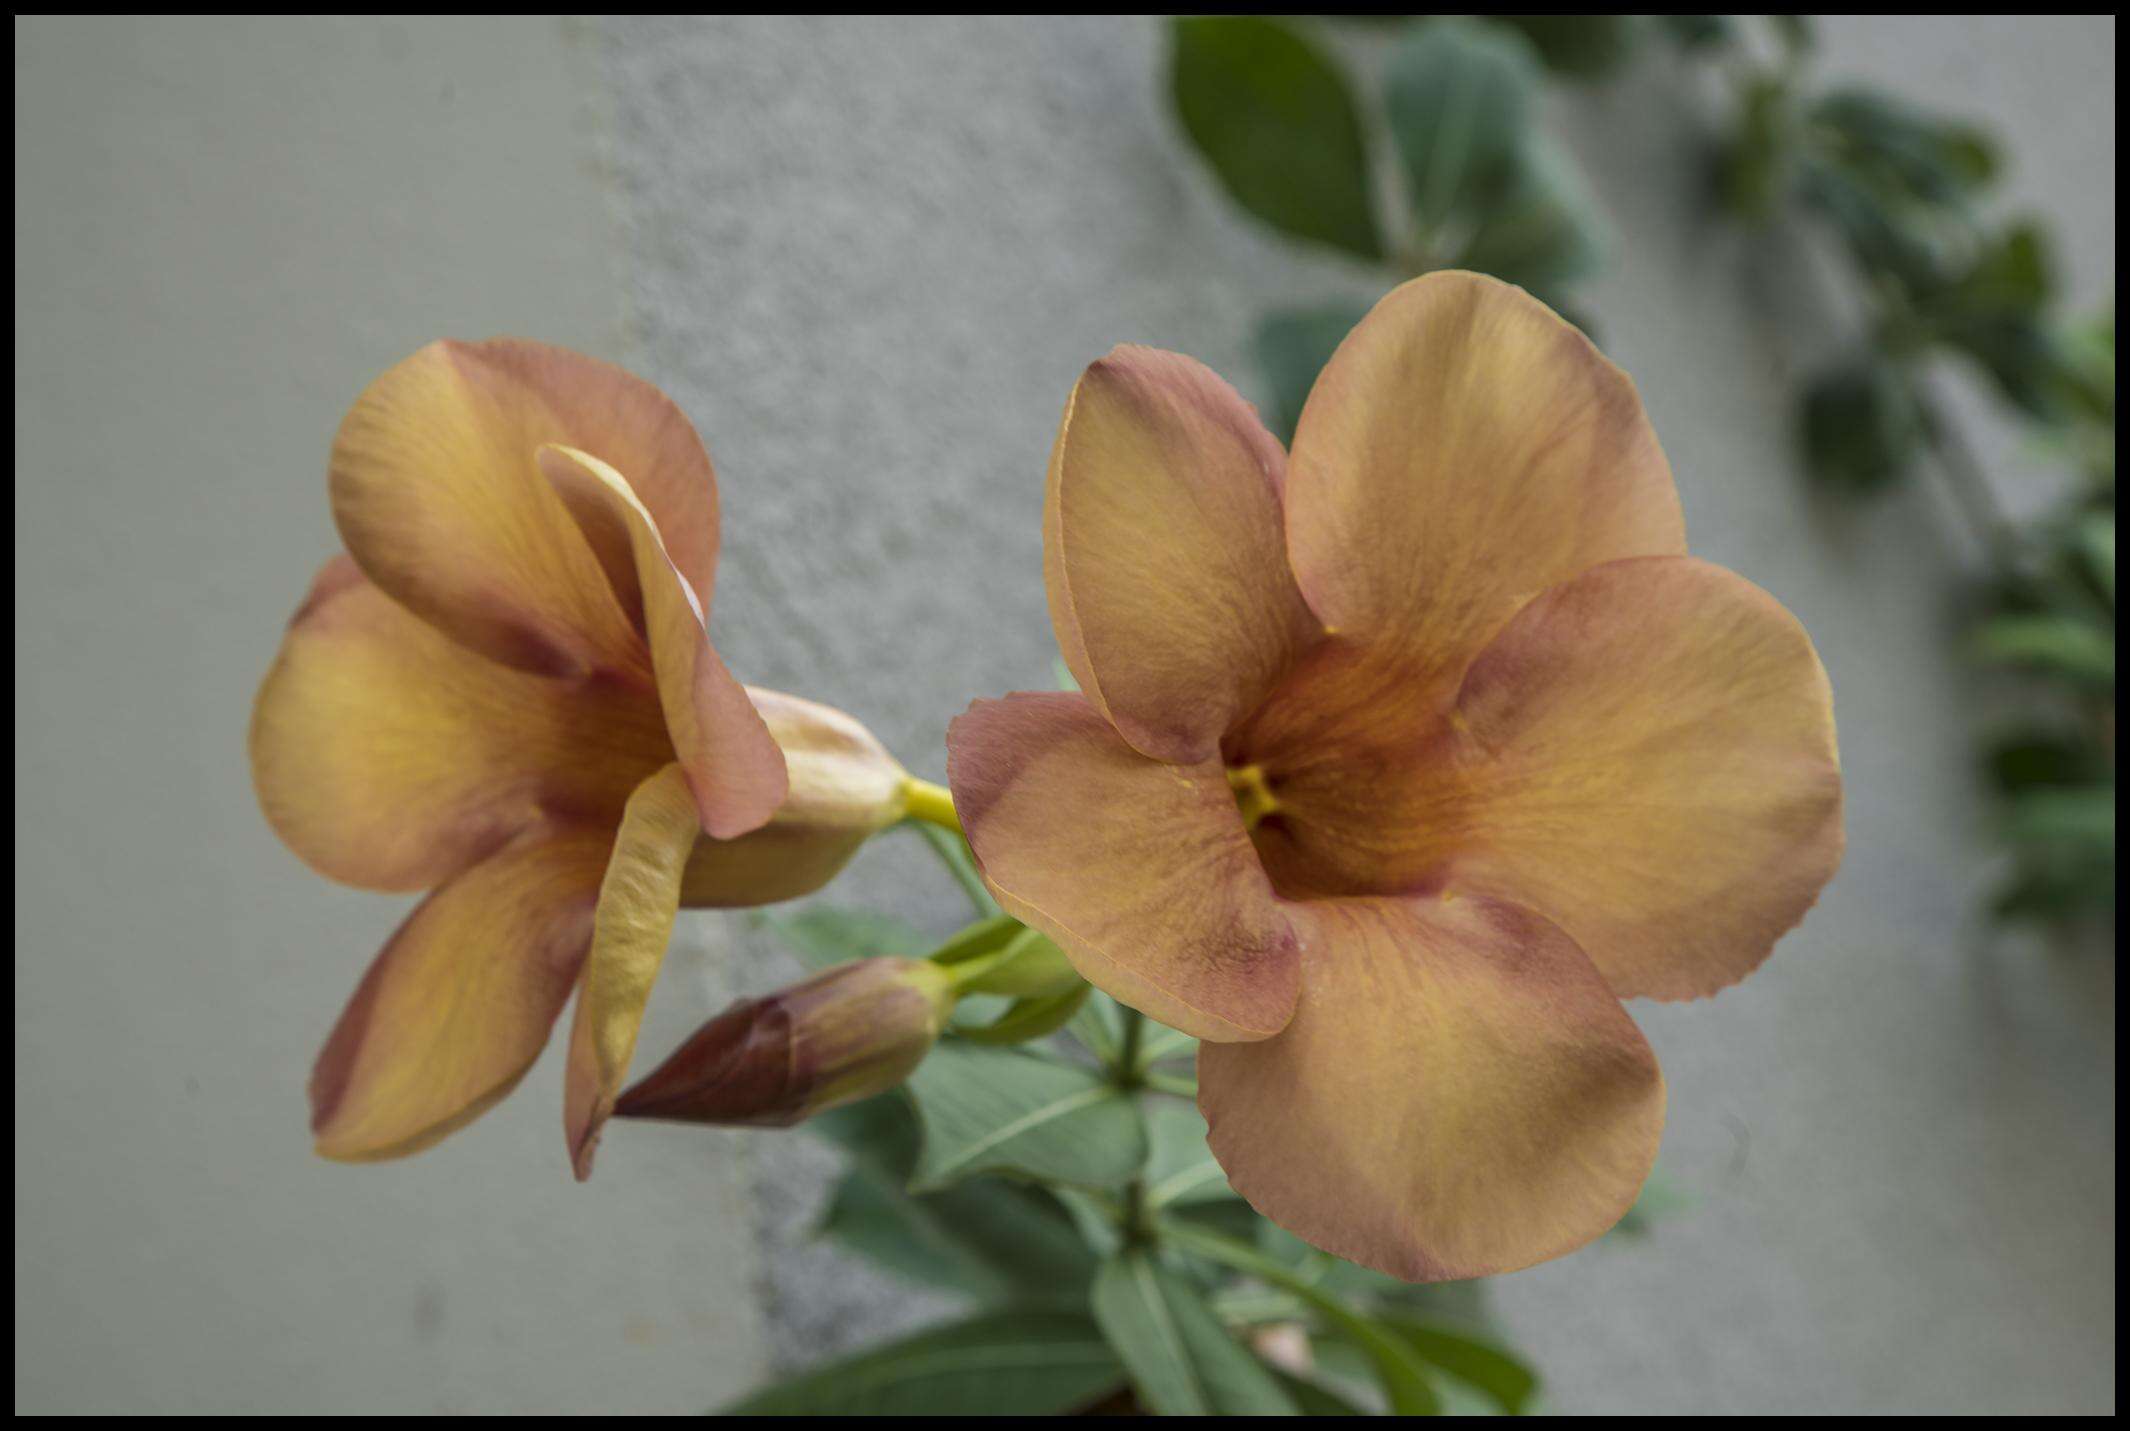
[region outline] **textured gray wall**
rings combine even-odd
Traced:
[[[740,1389],[774,1354],[800,1360],[931,1307],[803,1241],[829,1160],[805,1138],[616,1128],[590,1188],[562,1172],[553,1058],[500,1110],[425,1158],[374,1170],[316,1164],[302,1136],[301,1073],[400,902],[325,888],[275,845],[252,809],[240,749],[246,705],[290,604],[331,540],[320,476],[331,428],[368,375],[432,335],[524,331],[630,361],[682,400],[717,455],[728,520],[716,635],[745,677],[844,705],[933,778],[944,724],[973,695],[1049,683],[1051,643],[1040,590],[1039,480],[1058,410],[1079,368],[1119,340],[1184,349],[1253,388],[1245,339],[1262,307],[1376,290],[1372,274],[1298,254],[1237,220],[1183,157],[1159,100],[1160,31],[1146,20],[715,21],[701,23],[17,22],[16,1396],[18,1409],[691,1409]],[[1859,515],[1808,503],[1791,468],[1786,398],[1794,371],[1841,332],[1841,308],[1786,298],[1821,277],[1810,256],[1740,244],[1696,216],[1681,128],[1696,106],[1657,70],[1554,107],[1622,238],[1591,300],[1609,349],[1636,377],[1680,478],[1694,547],[1774,590],[1814,631],[1834,679],[1851,795],[1850,860],[1818,910],[1757,977],[1709,1004],[1638,1009],[1672,1081],[1664,1164],[1695,1201],[1644,1245],[1600,1247],[1500,1283],[1500,1302],[1562,1410],[2111,1409],[2114,1398],[2114,965],[1987,942],[1971,918],[1991,866],[1967,769],[1974,716],[1945,622],[1956,545],[1926,491]],[[2082,301],[2114,285],[2113,20],[1829,21],[1832,62],[1999,125],[2018,161],[2011,191],[2055,218]],[[645,1048],[668,1046],[732,988],[777,983],[791,968],[742,917],[692,921],[657,996]],[[910,837],[869,847],[834,895],[949,928],[961,908]],[[2017,442],[1967,401],[1983,448],[2016,467]]]

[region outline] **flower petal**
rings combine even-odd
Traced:
[[[418,906],[374,962],[320,1054],[310,1085],[316,1151],[330,1159],[368,1161],[415,1153],[469,1122],[508,1093],[538,1056],[579,972],[591,935],[593,905],[608,840],[604,832],[579,832],[551,838],[528,837],[465,871]]]
[[[1391,643],[1410,656],[1438,708],[1472,656],[1524,598],[1604,560],[1684,551],[1684,529],[1670,471],[1629,380],[1571,326],[1519,289],[1476,274],[1444,272],[1412,280],[1385,297],[1349,335],[1319,377],[1302,412],[1288,468],[1288,546],[1301,589],[1324,624],[1352,640]]]
[[[669,556],[658,525],[625,476],[596,456],[571,448],[549,445],[538,450],[538,463],[597,552],[630,554],[626,569],[615,556],[601,556],[616,581],[627,580],[623,603],[639,610],[670,735],[696,799],[702,828],[718,838],[730,838],[765,824],[785,797],[788,787],[785,763],[766,725],[708,640],[702,604]]]
[[[683,872],[699,833],[693,796],[682,768],[673,764],[646,780],[631,797],[599,889],[591,953],[585,965],[571,1038],[565,1084],[565,1130],[577,1178],[588,1179],[598,1138],[624,1083],[650,993],[664,958],[678,910]]]
[[[672,757],[655,699],[639,686],[603,679],[566,680],[533,676],[477,657],[392,601],[343,556],[322,569],[256,699],[249,740],[254,781],[263,810],[281,838],[308,863],[335,880],[377,889],[422,889],[439,885],[547,815],[610,825],[637,783]]]
[[[904,816],[906,772],[862,724],[839,710],[778,692],[749,687],[747,693],[783,754],[790,776],[790,792],[767,825],[731,840],[700,839],[688,864],[682,890],[683,907],[727,907],[760,905],[800,897],[825,885],[871,836]]]
[[[1542,594],[1516,615],[1467,672],[1456,707],[1463,730],[1456,781],[1467,793],[1463,810],[1449,819],[1460,831],[1453,882],[1537,907],[1569,931],[1621,995],[1682,998],[1710,994],[1750,973],[1809,908],[1840,862],[1842,793],[1830,687],[1807,634],[1775,599],[1731,572],[1690,558],[1658,558],[1608,564]]]
[[[1265,1038],[1285,1025],[1293,1007],[1298,972],[1295,938],[1255,856],[1219,761],[1176,766],[1150,760],[1126,745],[1090,703],[1078,695],[1024,694],[975,703],[948,729],[949,773],[955,804],[984,876],[1006,910],[1056,939],[1082,975],[1115,997],[1179,1030],[1210,1040]]]
[[[335,518],[351,556],[386,593],[466,646],[505,664],[546,674],[577,675],[593,669],[641,666],[640,646],[585,540],[533,463],[541,443],[571,440],[567,425],[544,393],[489,358],[486,344],[431,343],[384,373],[362,394],[344,420],[334,443],[328,475]]]
[[[1595,970],[1563,932],[1528,911],[1480,898],[1319,901],[1290,907],[1304,944],[1302,995],[1291,1025],[1273,1040],[1200,1047],[1200,1106],[1209,1124],[1209,1144],[1235,1189],[1266,1216],[1328,1252],[1412,1281],[1462,1279],[1513,1270],[1569,1252],[1607,1231],[1630,1206],[1652,1165],[1663,1126],[1663,1083],[1652,1050]]]
[[[1287,568],[1281,503],[1285,455],[1254,412],[1226,382],[1191,358],[1148,348],[1122,346],[1086,370],[1069,402],[1048,470],[1045,517],[1045,575],[1052,619],[1066,661],[1084,692],[1135,749],[1157,759],[1184,762],[1210,758],[1229,725],[1253,709],[1318,629]]]

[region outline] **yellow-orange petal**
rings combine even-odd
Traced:
[[[639,610],[672,743],[694,794],[702,829],[720,839],[738,836],[767,822],[788,791],[785,763],[764,721],[709,642],[702,603],[671,559],[656,521],[625,476],[597,456],[573,448],[548,446],[539,449],[538,464],[617,582],[624,582],[625,602]],[[629,553],[625,567],[618,553]]]
[[[1135,749],[1157,759],[1184,762],[1210,758],[1230,724],[1253,709],[1319,629],[1288,571],[1281,501],[1285,454],[1248,404],[1222,378],[1191,358],[1150,348],[1122,346],[1087,369],[1073,391],[1054,446],[1046,485],[1044,570],[1051,616],[1065,660],[1083,691]]]
[[[609,837],[603,832],[578,831],[547,838],[532,834],[459,875],[420,904],[377,957],[329,1038],[312,1074],[310,1093],[317,1152],[337,1160],[370,1161],[418,1152],[472,1120],[506,1095],[535,1060],[575,982],[591,937],[592,910]]]
[[[672,758],[657,702],[644,687],[614,680],[542,678],[477,657],[389,599],[344,556],[327,563],[295,618],[256,699],[248,743],[255,787],[268,821],[295,853],[332,879],[377,889],[423,889],[442,883],[546,816],[611,825],[637,782]]]
[[[1775,599],[1734,573],[1691,558],[1659,558],[1610,563],[1540,595],[1519,613],[1471,666],[1457,699],[1459,811],[1444,814],[1462,848],[1452,864],[1452,884],[1527,903],[1568,929],[1621,996],[1680,998],[1709,994],[1747,975],[1803,916],[1841,861],[1842,792],[1830,687],[1807,633]]]
[[[800,897],[825,885],[871,836],[904,816],[906,773],[867,728],[840,710],[777,692],[751,687],[746,691],[782,751],[790,776],[790,792],[767,825],[731,840],[700,839],[685,871],[681,902],[686,907],[730,907],[760,905]]]
[[[650,993],[664,958],[678,910],[683,873],[699,833],[694,800],[683,768],[673,764],[647,779],[630,798],[599,888],[591,952],[584,964],[565,1073],[565,1130],[573,1166],[580,1181],[589,1177],[597,1141],[625,1081]]]
[[[1271,1220],[1336,1255],[1414,1282],[1459,1279],[1510,1271],[1570,1252],[1608,1230],[1630,1206],[1652,1165],[1663,1127],[1663,1084],[1654,1054],[1595,969],[1564,933],[1526,910],[1479,898],[1309,902],[1291,907],[1304,946],[1302,995],[1292,1023],[1276,1039],[1200,1047],[1200,1106],[1209,1123],[1209,1145],[1236,1190]]]
[[[328,469],[334,517],[351,556],[386,593],[466,646],[503,663],[544,674],[579,675],[594,669],[642,668],[641,646],[584,537],[534,463],[539,445],[571,438],[548,396],[487,356],[487,345],[443,341],[430,344],[388,370],[357,399],[336,436]]]
[[[1684,528],[1670,471],[1629,379],[1575,329],[1521,290],[1480,275],[1443,271],[1408,282],[1386,296],[1350,334],[1318,378],[1299,421],[1288,468],[1288,547],[1301,589],[1322,622],[1350,640],[1397,645],[1439,709],[1470,659],[1522,600],[1599,562],[1630,556],[1684,552]]]
[[[1250,844],[1219,760],[1179,766],[1150,760],[1127,745],[1089,702],[1076,694],[1020,694],[973,704],[948,731],[949,771],[955,806],[987,883],[1007,911],[1054,938],[1084,977],[1123,1002],[1177,1029],[1207,1040],[1263,1039],[1285,1026],[1294,1005],[1299,970],[1294,936]]]

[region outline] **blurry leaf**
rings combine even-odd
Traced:
[[[1736,29],[1729,15],[1657,15],[1656,19],[1659,25],[1682,50],[1698,51],[1729,45],[1736,38]]]
[[[1402,1318],[1380,1316],[1377,1323],[1401,1340],[1429,1364],[1479,1390],[1508,1415],[1521,1414],[1538,1388],[1539,1378],[1531,1368],[1507,1349],[1463,1331]]]
[[[762,915],[763,922],[779,935],[811,968],[825,968],[860,958],[887,955],[922,957],[934,943],[930,937],[891,917],[815,904],[792,915]]]
[[[2112,914],[2115,908],[2116,872],[2111,850],[2085,859],[2055,861],[2024,867],[1994,898],[1992,912],[2001,920],[2064,923],[2091,915]]]
[[[1475,222],[1513,177],[1514,162],[1526,132],[1539,73],[1529,46],[1513,34],[1462,19],[1437,18],[1418,23],[1390,56],[1384,78],[1384,110],[1408,180],[1408,197],[1423,234],[1433,234],[1454,221]]]
[[[976,1415],[1017,1416],[1066,1413],[1095,1400],[1122,1380],[1123,1370],[1091,1319],[1081,1312],[991,1311],[820,1367],[721,1409],[724,1415],[892,1415],[915,1416]]]
[[[1348,83],[1335,62],[1286,23],[1253,16],[1192,16],[1173,19],[1172,93],[1184,129],[1236,202],[1254,215],[1293,236],[1330,244],[1366,259],[1378,259],[1383,252],[1374,221],[1363,132]]]
[[[1802,439],[1808,470],[1822,484],[1856,493],[1881,490],[1895,483],[1913,462],[1921,434],[1920,421],[1904,378],[1890,362],[1871,353],[1824,374],[1811,384],[1803,398]]]
[[[2111,512],[2090,512],[2078,518],[2073,525],[2071,538],[2077,561],[2083,573],[2112,610],[2116,601],[2116,519]]]
[[[1114,1063],[1121,1051],[1121,1019],[1118,1005],[1107,995],[1098,990],[1093,993],[1069,1022],[1068,1026],[1073,1035],[1106,1064]]]
[[[1095,1276],[1091,1299],[1095,1319],[1124,1363],[1145,1407],[1159,1415],[1292,1415],[1296,1407],[1271,1373],[1229,1334],[1198,1294],[1143,1250],[1131,1250],[1106,1261]]]
[[[1558,308],[1563,289],[1602,268],[1604,253],[1594,206],[1575,171],[1551,148],[1533,142],[1519,152],[1507,187],[1477,228],[1460,257],[1459,265],[1521,286]]]
[[[1975,649],[1984,660],[2056,674],[2104,690],[2112,690],[2115,682],[2115,642],[2113,632],[2072,616],[2053,615],[1999,616],[1980,624],[1975,635]]]
[[[988,1048],[952,1040],[937,1045],[905,1085],[916,1102],[925,1139],[911,1183],[914,1190],[929,1190],[984,1171],[1006,1171],[1073,1185],[1100,1186],[1125,1182],[1144,1167],[1148,1136],[1135,1101],[1093,1070],[1016,1049]]]
[[[1368,311],[1366,304],[1352,303],[1268,314],[1260,320],[1255,339],[1256,353],[1272,396],[1270,424],[1283,442],[1291,442],[1304,403],[1319,373],[1346,336]]]
[[[1767,16],[1785,49],[1794,59],[1810,52],[1814,47],[1816,39],[1811,20],[1807,16],[1799,14],[1778,14]]]
[[[951,967],[1001,952],[1028,928],[1011,915],[999,914],[970,923],[930,952],[928,957],[943,966]]]
[[[2106,783],[2067,789],[2038,788],[2022,793],[2011,802],[2006,832],[2015,843],[2072,846],[2113,852],[2116,830],[2116,792],[2113,780]]]
[[[854,1160],[864,1160],[898,1183],[906,1183],[916,1163],[922,1137],[913,1105],[903,1091],[898,1089],[821,1113],[804,1123],[807,1130],[835,1144]]]
[[[1342,1416],[1366,1414],[1363,1410],[1331,1390],[1317,1383],[1275,1367],[1270,1370],[1303,1416],[1337,1415]]]
[[[1635,50],[1637,17],[1624,15],[1570,14],[1524,15],[1498,14],[1487,17],[1518,30],[1529,40],[1548,69],[1585,80],[1603,77],[1618,69]]]
[[[1047,1192],[993,1178],[977,1179],[934,1194],[912,1195],[880,1168],[861,1162],[849,1171],[835,1189],[818,1231],[910,1280],[989,1301],[1076,1299],[1093,1274],[1095,1261],[1064,1209]]]
[[[960,1037],[984,1044],[1003,1045],[1026,1042],[1047,1036],[1065,1027],[1078,1013],[1090,994],[1091,986],[1084,982],[1058,993],[1030,995],[1019,999],[993,1022],[972,1026],[956,1025],[956,1032]]]
[[[1940,204],[1957,204],[1994,178],[1998,163],[1990,139],[1972,126],[1931,115],[1883,91],[1846,87],[1828,92],[1812,107],[1811,120],[1835,161],[1874,187]]]
[[[1723,142],[1717,154],[1716,185],[1723,207],[1752,223],[1770,219],[1786,195],[1793,166],[1792,149],[1793,106],[1790,88],[1779,77],[1759,76],[1744,82],[1739,101],[1739,120],[1733,133]]]
[[[1985,767],[1993,783],[2007,795],[2028,787],[2078,785],[2100,779],[2109,772],[2105,757],[2084,740],[2050,731],[2028,731],[2000,738],[1985,753]]]
[[[1058,691],[1077,692],[1080,688],[1069,667],[1061,657],[1052,657],[1053,682]]]
[[[1224,1172],[1207,1145],[1207,1125],[1196,1107],[1179,1099],[1151,1099],[1146,1108],[1151,1150],[1146,1169],[1146,1198],[1149,1209],[1235,1197]]]

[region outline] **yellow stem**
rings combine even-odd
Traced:
[[[962,826],[954,808],[951,792],[945,787],[912,777],[905,777],[903,792],[907,817],[936,825],[960,834]]]

